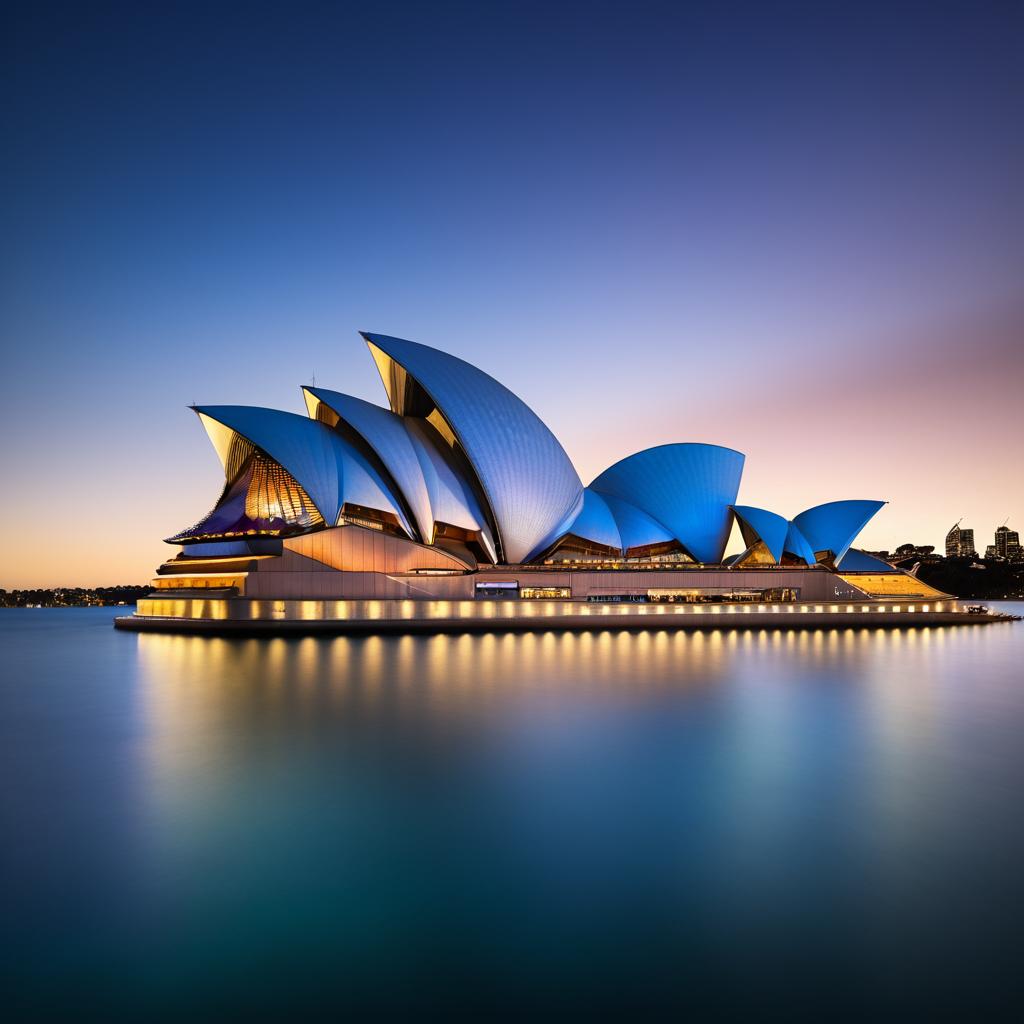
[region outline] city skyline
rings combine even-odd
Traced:
[[[207,513],[223,478],[215,454],[186,405],[220,400],[305,412],[299,383],[315,383],[379,403],[384,394],[355,329],[413,338],[471,360],[523,398],[557,434],[585,483],[617,456],[672,441],[733,447],[748,456],[739,500],[792,516],[815,503],[867,494],[889,502],[858,539],[858,547],[892,550],[905,541],[937,547],[958,518],[983,542],[1008,517],[1011,530],[1024,520],[1019,382],[1024,376],[1024,217],[1019,14],[997,5],[913,15],[909,7],[824,13],[811,5],[693,15],[655,4],[623,12],[589,7],[353,12],[312,5],[293,15],[184,8],[159,17],[100,11],[56,25],[43,9],[13,17],[6,63],[3,280],[2,473],[12,495],[0,515],[0,587],[95,586],[144,581],[173,549],[158,541]]]

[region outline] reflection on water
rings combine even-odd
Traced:
[[[16,678],[3,685],[3,741],[9,765],[3,792],[11,868],[21,880],[13,899],[19,952],[10,964],[26,999],[44,1000],[56,987],[78,1005],[129,1015],[154,1006],[173,1016],[214,1008],[279,1015],[326,1007],[522,1006],[663,1005],[753,1010],[769,1001],[868,1012],[942,1005],[983,1007],[1007,996],[1017,974],[1016,911],[1024,837],[1018,808],[1022,769],[1024,627],[783,632],[651,632],[265,640],[114,634],[105,609],[0,617]]]

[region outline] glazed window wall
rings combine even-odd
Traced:
[[[404,533],[397,518],[394,514],[360,505],[346,502],[343,507],[339,516],[339,523],[349,523],[367,528],[399,535]]]
[[[541,564],[545,566],[555,566],[568,568],[577,567],[588,569],[621,569],[623,564],[621,557],[604,555],[593,555],[577,552],[558,551],[552,556],[544,559]]]
[[[800,589],[793,588],[708,590],[673,588],[650,588],[643,594],[591,594],[586,600],[595,603],[674,603],[699,604],[787,603],[799,600]]]
[[[378,531],[383,531],[385,527],[382,522],[346,513],[343,513],[340,518],[342,522]]]
[[[741,589],[721,590],[717,591],[690,589],[651,588],[647,592],[647,599],[654,603],[785,603],[798,601],[800,592],[799,588]]]
[[[776,560],[767,546],[763,541],[758,540],[747,549],[736,563],[736,565],[743,566],[773,566],[777,564]]]
[[[630,565],[647,563],[668,565],[692,563],[696,562],[677,540],[655,544],[631,548],[626,551],[626,560]]]
[[[567,552],[561,550],[543,560],[543,565],[555,565],[561,567],[577,567],[583,569],[613,569],[653,567],[661,569],[692,568],[699,564],[683,552],[673,552],[660,555],[645,555],[641,557],[630,557],[624,559],[620,556]]]
[[[253,458],[252,475],[246,495],[245,514],[250,520],[281,520],[290,525],[309,526],[323,524],[323,518],[301,486],[280,465],[258,452]]]
[[[249,447],[247,459],[240,466],[215,507],[203,520],[172,538],[171,542],[240,538],[251,536],[288,536],[324,525],[324,519],[302,487],[278,464],[261,452]],[[246,450],[242,443],[232,447],[228,462],[234,465],[237,454]]]
[[[233,575],[229,574],[215,574],[204,576],[192,576],[172,574],[154,579],[151,584],[155,590],[190,590],[194,589],[239,590],[243,587],[246,578],[246,574]]]

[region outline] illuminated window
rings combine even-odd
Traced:
[[[736,560],[735,566],[755,566],[776,565],[777,561],[765,543],[758,539],[748,547]]]
[[[522,587],[519,592],[521,598],[528,599],[562,599],[571,597],[571,589],[567,587]]]
[[[281,466],[258,452],[253,459],[251,476],[245,500],[245,515],[253,521],[266,521],[281,520],[289,524],[300,525],[311,525],[315,518],[322,523],[323,519],[304,490]]]
[[[247,536],[288,536],[325,525],[324,519],[303,488],[284,468],[247,442],[232,444],[226,463],[226,472],[234,471],[215,508],[199,523],[171,538],[172,542],[220,539]]]

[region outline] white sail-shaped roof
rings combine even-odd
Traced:
[[[806,510],[794,518],[793,523],[804,537],[814,552],[831,551],[835,563],[840,562],[860,532],[871,518],[884,506],[885,502],[878,500],[858,500],[854,499],[829,502]]]
[[[624,555],[628,555],[631,550],[669,543],[675,540],[672,533],[646,513],[626,500],[608,494],[600,496],[614,516]]]
[[[523,561],[580,507],[583,487],[565,451],[546,425],[513,393],[478,368],[455,357],[426,346],[387,336],[364,333],[384,382],[393,411],[399,414],[425,417],[463,451],[473,469],[496,527],[503,560],[511,564]]]
[[[743,453],[716,445],[690,443],[662,445],[628,456],[599,475],[590,486],[606,498],[610,495],[627,501],[646,512],[669,531],[696,560],[706,563],[721,562],[732,524],[731,507],[736,501],[744,460]]]
[[[790,521],[784,545],[784,551],[802,559],[809,565],[814,565],[816,561],[815,551],[808,542],[794,522]]]
[[[491,561],[498,562],[494,540],[488,522],[488,518],[481,507],[470,482],[450,464],[449,457],[442,449],[443,441],[428,423],[409,417],[404,421],[424,478],[433,524],[446,524],[478,534]]]
[[[444,352],[386,335],[364,334],[388,393],[391,410],[327,389],[303,388],[310,417],[248,406],[203,406],[196,409],[224,464],[227,483],[220,502],[203,523],[210,535],[293,533],[346,521],[389,530],[402,529],[412,540],[466,548],[470,556],[513,564],[543,558],[570,537],[630,558],[656,557],[681,548],[703,563],[720,562],[735,514],[748,547],[760,541],[777,562],[793,557],[834,567],[846,557],[859,531],[882,505],[880,501],[839,501],[807,509],[791,521],[761,508],[734,505],[745,456],[731,449],[709,444],[669,444],[632,454],[603,471],[586,490],[556,437],[517,396],[478,368]],[[200,536],[197,526],[179,536]]]
[[[782,516],[767,510],[751,506],[743,506],[735,505],[733,510],[739,521],[744,542],[749,548],[758,540],[763,542],[776,562],[782,561],[786,541],[790,528],[790,523]]]
[[[390,473],[415,518],[421,539],[429,543],[433,533],[433,516],[426,482],[414,442],[409,435],[405,420],[389,410],[360,399],[333,391],[312,387],[303,387],[311,417],[316,415],[316,403],[322,403],[332,410],[359,435],[364,439]]]
[[[609,548],[621,551],[623,545],[616,520],[605,499],[595,491],[585,488],[583,494],[583,503],[579,511],[568,525],[558,531],[558,538],[570,535]]]

